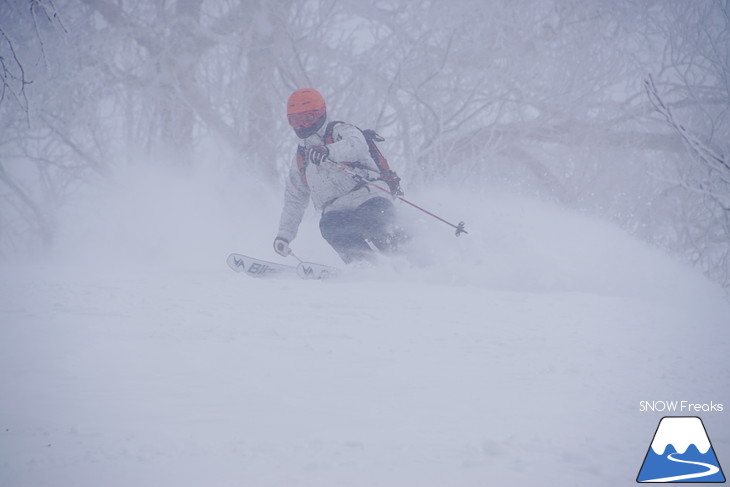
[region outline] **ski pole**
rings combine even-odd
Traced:
[[[450,226],[456,230],[454,235],[458,236],[463,233],[468,234],[464,227],[465,223],[464,221],[454,224],[412,202],[401,196],[392,195],[391,191],[377,184],[373,181],[366,179],[352,171],[350,168],[340,163],[327,158],[326,160],[335,166],[353,177],[359,181],[361,181],[386,193],[436,219]]]

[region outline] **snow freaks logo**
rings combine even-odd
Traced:
[[[700,417],[668,416],[661,419],[636,480],[640,483],[667,483],[671,482],[712,483],[722,483],[726,480]]]

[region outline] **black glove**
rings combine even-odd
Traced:
[[[289,245],[289,241],[281,237],[277,237],[274,241],[273,245],[275,252],[284,257],[288,256],[291,252]]]
[[[395,171],[390,170],[386,170],[381,173],[380,179],[386,183],[390,189],[391,195],[396,196],[401,196],[404,194],[399,184],[401,180]]]
[[[329,156],[329,149],[325,146],[311,146],[305,150],[305,158],[311,163],[318,166]]]

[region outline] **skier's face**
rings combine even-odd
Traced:
[[[324,109],[317,110],[312,110],[298,113],[288,114],[288,121],[291,127],[296,131],[303,128],[306,129],[313,127],[320,117],[324,115]]]
[[[314,134],[323,126],[326,116],[326,111],[323,107],[322,109],[314,110],[290,114],[287,115],[290,126],[292,127],[299,138],[304,139]]]

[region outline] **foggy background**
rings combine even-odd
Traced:
[[[4,0],[0,5],[0,126],[0,257],[6,261],[64,246],[88,254],[128,238],[150,244],[179,230],[183,241],[208,238],[244,223],[257,206],[278,214],[284,173],[297,143],[285,118],[285,100],[293,89],[312,85],[325,95],[331,117],[378,130],[387,139],[382,148],[404,180],[407,196],[450,187],[454,192],[499,190],[535,197],[614,222],[633,235],[678,254],[727,288],[730,284],[730,171],[727,157],[730,138],[730,7],[728,1],[469,1],[289,1]],[[275,233],[275,224],[251,227],[268,246]],[[109,223],[102,232],[91,216]]]

